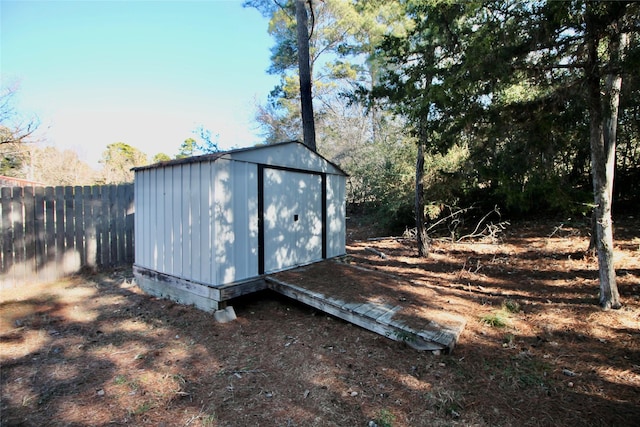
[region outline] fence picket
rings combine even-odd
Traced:
[[[13,243],[14,239],[13,234],[13,224],[11,220],[11,188],[0,188],[0,207],[2,210],[2,243],[1,248],[2,252],[1,256],[2,261],[0,273],[4,275],[10,272],[13,265]]]
[[[56,239],[55,230],[55,191],[54,187],[46,187],[44,195],[45,213],[45,243],[46,251],[45,260],[48,266],[47,273],[44,278],[44,280],[54,280],[55,276]]]
[[[24,220],[24,238],[25,246],[24,257],[25,255],[24,261],[25,274],[34,273],[36,265],[35,258],[36,253],[35,248],[35,242],[36,238],[35,233],[35,208],[34,191],[33,187],[25,187],[23,192]]]
[[[110,226],[109,209],[109,192],[108,190],[110,186],[102,186],[101,189],[101,246],[101,262],[103,266],[110,266],[110,247],[109,230]]]
[[[70,256],[68,254],[72,253],[75,248],[74,217],[75,215],[74,211],[73,188],[74,187],[68,186],[64,188],[65,210],[64,234],[65,238],[65,257]]]
[[[34,236],[33,241],[35,253],[34,258],[34,271],[38,276],[42,276],[46,263],[45,252],[46,248],[45,220],[44,187],[34,187]]]
[[[55,187],[55,220],[56,224],[55,241],[55,255],[56,265],[59,265],[62,261],[64,254],[65,247],[64,232],[65,219],[64,210],[65,206],[64,195],[64,187]]]
[[[80,257],[80,265],[82,266],[86,265],[86,255],[84,245],[84,235],[85,231],[84,226],[84,212],[82,187],[76,186],[74,189],[74,235],[75,233],[74,242],[77,253]]]
[[[91,270],[95,270],[97,266],[96,257],[97,245],[94,212],[94,208],[95,202],[93,189],[98,187],[85,186],[83,189],[84,205],[84,210],[85,220],[84,224],[86,263],[85,265]]]

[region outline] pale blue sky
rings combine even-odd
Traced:
[[[73,148],[94,167],[108,143],[123,141],[140,149],[150,156],[163,152],[174,156],[183,140],[193,136],[192,130],[201,125],[217,134],[222,148],[245,147],[262,141],[253,120],[256,103],[263,103],[278,79],[266,74],[272,41],[267,32],[269,22],[254,9],[243,8],[240,0],[164,1],[159,0],[65,1],[1,0],[0,65],[3,85],[17,81],[19,85],[18,99],[20,111],[36,113],[41,122],[41,130],[49,143],[61,149]]]

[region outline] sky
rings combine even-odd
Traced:
[[[253,8],[242,8],[242,0],[169,1],[163,0],[60,1],[0,0],[0,66],[2,86],[18,83],[16,101],[19,112],[37,115],[40,122],[39,139],[60,149],[72,149],[95,168],[107,145],[116,142],[124,142],[141,150],[151,158],[161,152],[174,156],[185,139],[196,136],[193,132],[201,126],[216,135],[221,149],[247,147],[263,141],[254,119],[257,104],[265,102],[268,94],[278,82],[278,78],[267,74],[272,40],[268,34],[268,20]]]

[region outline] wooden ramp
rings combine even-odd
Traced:
[[[292,270],[271,275],[265,278],[268,288],[349,322],[394,340],[406,342],[410,346],[418,350],[452,352],[466,322],[463,317],[444,311],[437,302],[439,297],[435,291],[422,288],[415,292],[415,285],[400,278],[383,273],[330,260]]]

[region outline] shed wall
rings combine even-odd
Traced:
[[[259,209],[263,190],[259,176],[266,164],[275,167],[283,177],[297,177],[296,185],[313,183],[313,190],[303,197],[317,199],[326,189],[326,197],[323,201],[325,225],[326,252],[320,253],[315,247],[299,261],[303,263],[345,254],[345,176],[339,169],[300,144],[291,144],[272,148],[249,150],[195,162],[178,163],[136,170],[135,189],[136,214],[135,219],[135,262],[137,266],[192,282],[215,287],[258,277],[270,253],[260,253]],[[301,224],[307,219],[302,210],[291,212]],[[293,194],[293,187],[282,186],[283,196]],[[314,204],[312,217],[323,210]],[[312,171],[308,182],[304,171]],[[280,269],[279,264],[267,271]],[[321,182],[322,189],[318,189],[316,181]],[[282,268],[288,267],[284,261]]]
[[[141,239],[136,246],[136,264],[159,272],[206,282],[211,276],[210,264],[212,243],[213,219],[209,213],[213,196],[212,178],[214,171],[212,162],[203,162],[198,164],[180,165],[169,168],[148,169],[137,172],[135,184],[136,196],[136,238]]]
[[[215,162],[201,162],[138,171],[136,177],[136,237],[137,241],[135,257],[137,265],[184,279],[216,286],[257,276],[257,165],[220,159]]]
[[[327,200],[326,205],[327,249],[326,258],[331,258],[344,255],[346,252],[345,241],[346,243],[346,225],[345,221],[346,215],[346,178],[342,175],[327,175],[326,196]]]
[[[259,147],[255,149],[229,153],[230,158],[236,160],[265,165],[266,166],[276,166],[305,171],[309,171],[335,174],[344,176],[344,173],[320,156],[310,150],[300,143],[283,144]]]
[[[216,244],[214,248],[215,252],[215,284],[226,284],[258,276],[258,260],[257,169],[258,165],[221,159],[216,162],[217,170],[215,185],[215,207],[214,211]]]

